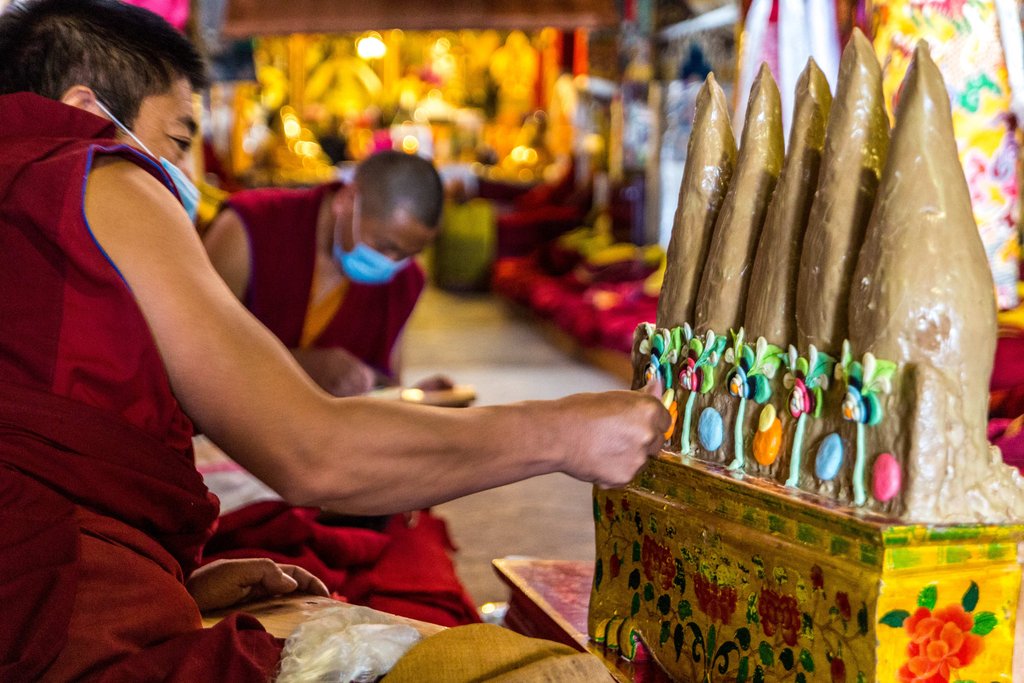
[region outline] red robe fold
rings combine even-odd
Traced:
[[[96,155],[116,154],[139,165],[172,188],[157,162],[113,141],[111,124],[83,111],[26,93],[0,97],[0,605],[0,680],[258,680],[265,680],[274,673],[282,644],[248,616],[229,619],[213,629],[201,630],[198,610],[181,581],[196,565],[218,508],[194,467],[191,448],[192,425],[176,400],[152,336],[128,286],[96,242],[85,220],[83,202],[86,178]]]
[[[244,191],[233,195],[226,205],[239,215],[247,231],[251,257],[251,278],[245,301],[247,308],[290,349],[299,346],[311,292],[316,252],[316,225],[323,194],[339,185],[325,185],[310,189],[282,189],[272,188]],[[412,260],[390,283],[379,285],[368,285],[350,282],[338,312],[312,345],[317,348],[343,348],[386,375],[391,375],[390,361],[392,350],[423,289],[424,277],[420,266]]]

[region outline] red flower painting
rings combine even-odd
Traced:
[[[905,621],[905,628],[912,638],[908,647],[909,661],[898,671],[901,683],[948,683],[951,673],[970,664],[983,649],[983,638],[971,632],[974,626],[974,619],[959,603],[932,611],[926,607],[921,607]]]

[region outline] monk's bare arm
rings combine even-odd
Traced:
[[[240,216],[229,207],[219,213],[203,237],[203,243],[212,265],[238,299],[243,300],[249,285],[251,274],[251,251],[245,227]]]
[[[335,399],[320,390],[300,369],[285,348],[243,308],[211,266],[187,216],[156,180],[127,161],[102,165],[91,173],[86,191],[86,214],[98,242],[123,274],[150,326],[179,401],[215,443],[294,504],[331,504],[353,513],[384,513],[417,508],[540,473],[562,471],[581,479],[607,485],[623,484],[659,445],[669,417],[657,400],[625,392],[577,396],[558,401],[460,410],[433,409],[363,398]]]

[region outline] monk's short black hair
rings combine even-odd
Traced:
[[[409,211],[416,220],[428,227],[436,227],[440,219],[444,196],[442,183],[434,166],[426,159],[396,151],[385,151],[373,155],[361,162],[357,168],[355,178],[360,197],[361,211],[368,216],[386,220],[398,209]]]
[[[111,111],[127,126],[131,126],[145,97],[167,93],[177,79],[186,78],[194,90],[206,88],[208,81],[203,60],[189,40],[160,17],[150,11],[114,0],[23,0],[15,2],[0,14],[0,94],[27,91],[58,100],[75,84],[90,87]]]

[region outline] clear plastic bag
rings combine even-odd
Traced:
[[[346,606],[323,611],[314,618],[304,623],[288,637],[282,656],[277,683],[308,683],[312,681],[335,683],[369,683],[388,672],[405,652],[421,639],[421,635],[415,628],[402,624],[395,624],[390,616],[363,607]]]

